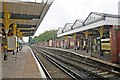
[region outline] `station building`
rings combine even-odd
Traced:
[[[58,29],[56,43],[56,47],[59,47],[67,49],[74,49],[83,50],[87,52],[85,53],[91,53],[91,56],[93,56],[97,54],[102,57],[106,54],[110,55],[111,61],[111,62],[115,63],[119,63],[120,57],[119,58],[120,52],[120,28],[119,24],[120,25],[118,21],[120,17],[119,15],[107,14],[105,13],[91,12],[85,20],[78,19],[73,23],[66,23],[64,27],[61,27]]]

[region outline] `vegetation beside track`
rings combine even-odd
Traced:
[[[38,36],[34,36],[36,37],[32,38],[33,37],[29,38],[29,43],[34,44],[32,43],[42,42],[55,39],[56,38],[56,34],[57,30],[48,30],[50,31],[46,31]]]

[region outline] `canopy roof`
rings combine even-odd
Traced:
[[[63,33],[64,32],[70,31],[73,24],[74,23],[66,23],[66,24],[63,29]]]
[[[91,12],[85,20],[76,20],[72,26],[69,26],[69,28],[67,28],[72,30],[64,31],[61,33],[57,34],[57,37],[59,37],[71,34],[84,31],[87,30],[92,29],[105,25],[120,25],[120,23],[118,23],[119,18],[120,20],[120,15],[107,14],[105,13]],[[64,29],[66,26],[63,28]],[[59,33],[59,30],[58,31]]]
[[[79,19],[77,19],[74,23],[72,27],[72,29],[75,29],[82,26],[84,21],[85,20]]]
[[[35,33],[37,29],[41,23],[47,12],[53,1],[49,0],[48,0],[45,2],[42,1],[41,3],[35,2],[22,2],[24,1],[14,2],[2,2],[2,10],[0,12],[1,16],[2,15],[0,19],[0,24],[3,28],[4,24],[3,26],[3,21],[2,21],[4,18],[4,14],[5,10],[4,7],[6,4],[6,8],[7,10],[10,14],[10,21],[15,23],[17,24],[17,28],[20,29],[21,32],[23,32],[23,36],[33,36]],[[13,24],[11,24],[10,26],[11,28]],[[5,3],[5,5],[3,4]]]
[[[59,27],[58,30],[57,34],[61,34],[63,31],[63,27]]]

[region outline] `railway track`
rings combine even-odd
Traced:
[[[74,79],[78,79],[91,80],[95,79],[96,80],[118,80],[120,79],[119,74],[111,72],[102,68],[103,69],[96,67],[96,66],[89,63],[83,62],[85,61],[80,61],[79,59],[71,58],[71,57],[67,55],[66,57],[66,55],[62,55],[57,52],[57,54],[53,52],[51,53],[47,51],[42,49],[43,50],[39,49],[38,52],[43,54],[45,58],[46,58],[53,63],[54,63],[60,66],[66,70],[67,74],[71,74]]]
[[[120,74],[120,66],[119,66],[115,64],[104,62],[98,59],[93,58],[82,55],[79,55],[79,53],[75,53],[70,51],[58,49],[51,48],[39,47],[40,48],[47,51],[55,54],[61,56],[65,56],[76,59],[77,60],[87,63],[92,64],[90,65],[95,65],[95,66],[106,70],[110,72],[117,73],[115,74]]]
[[[81,76],[83,79],[88,80],[86,79],[91,80],[96,79],[96,80],[100,79],[99,80],[103,79],[101,80],[119,80],[120,78],[120,73],[115,71],[112,71],[108,69],[102,67],[98,67],[98,65],[94,65],[86,62],[85,61],[81,61],[80,59],[75,58],[72,56],[69,55],[72,53],[70,53],[66,55],[63,53],[62,54],[58,52],[54,51],[44,50],[42,49],[43,54],[47,53],[45,54],[48,54],[45,56],[49,55],[49,57],[52,56],[51,59],[54,59],[54,61],[60,60],[58,62],[59,64],[61,60],[61,63],[65,65],[65,64],[69,64],[71,68],[72,65],[73,67],[73,68],[77,69],[75,73],[77,73],[77,70],[79,70],[78,73],[79,74],[81,73],[79,72],[86,73],[82,75],[84,76]]]
[[[39,49],[40,50],[35,50],[39,53],[43,53],[41,54],[48,60],[54,64],[58,66],[56,67],[58,67],[64,71],[66,73],[72,77],[72,79],[79,80],[92,80],[93,79],[93,75],[91,79],[84,78],[87,77],[85,76],[87,75],[85,74],[90,75],[86,73],[87,74],[84,73],[83,74],[83,70],[78,70],[76,69],[72,66],[69,64],[68,66],[67,64],[62,62],[59,60],[58,60],[47,54],[43,51]],[[94,79],[99,80],[103,79],[101,78],[99,79],[95,77]],[[81,77],[81,75],[82,75],[82,76]]]
[[[44,65],[41,61],[39,55],[38,57],[39,54],[34,50],[32,51],[34,52],[36,59],[37,57],[37,59],[43,70],[47,78],[47,79],[52,80],[53,80],[51,76]]]
[[[46,59],[43,55],[43,54],[40,53],[42,52],[38,52],[38,50],[34,48],[32,48],[33,51],[35,55],[43,70],[47,78],[47,80],[53,80],[60,79],[65,80],[63,79],[67,80],[65,79],[69,80],[73,80],[72,77],[67,74],[62,70],[61,71],[62,68],[57,65],[54,64],[56,63],[52,64],[54,63]]]

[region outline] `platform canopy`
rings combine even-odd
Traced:
[[[24,34],[22,35],[26,37],[29,36],[33,36],[35,33],[37,29],[41,23],[47,12],[51,5],[53,1],[54,0],[43,0],[40,2],[27,2],[30,0],[26,1],[22,1],[18,0],[13,2],[12,0],[9,2],[3,2],[6,0],[2,1],[1,2],[2,6],[2,10],[0,11],[0,15],[3,15],[1,16],[0,17],[0,24],[3,28],[4,24],[3,26],[4,14],[5,10],[4,7],[6,6],[7,11],[10,13],[10,21],[16,23],[17,25],[17,29],[21,29],[19,30]],[[11,24],[10,26],[11,28],[13,24]]]
[[[73,24],[74,23],[66,23],[63,29],[63,33],[64,32],[70,31]]]
[[[67,26],[63,27],[63,32],[60,27],[60,29],[58,29],[57,37],[61,37],[67,35],[75,33],[82,32],[87,30],[91,30],[101,26],[108,25],[113,25],[117,26],[120,25],[120,23],[118,22],[120,19],[120,15],[107,14],[105,13],[91,12],[85,20],[81,20],[81,19],[76,20],[72,26],[65,27]],[[64,30],[65,29],[67,30]]]

